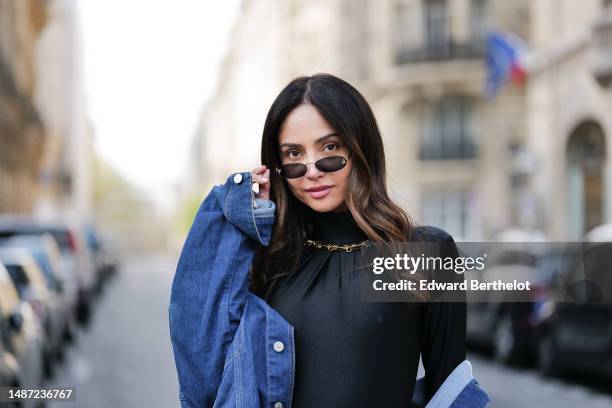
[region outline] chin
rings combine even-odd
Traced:
[[[308,200],[305,204],[315,211],[320,212],[329,212],[334,210],[341,206],[342,201],[334,200]]]

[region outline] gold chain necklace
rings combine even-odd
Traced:
[[[324,248],[329,251],[344,251],[348,253],[352,252],[352,251],[367,245],[368,240],[359,243],[353,244],[333,244],[325,243],[318,241],[307,239],[304,243],[304,245],[313,247],[318,248]]]

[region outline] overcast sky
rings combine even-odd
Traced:
[[[189,146],[203,105],[214,89],[219,64],[225,52],[231,27],[237,13],[240,0],[213,1],[209,0],[81,0],[80,5],[83,32],[85,81],[88,108],[96,135],[96,148],[100,155],[118,168],[129,180],[158,195],[182,176]]]

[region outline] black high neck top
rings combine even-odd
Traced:
[[[364,273],[364,269],[359,269],[360,251],[346,252],[331,251],[305,246],[296,272],[281,279],[268,302],[276,310],[294,327],[296,355],[292,408],[329,407],[339,408],[372,407],[410,407],[421,354],[426,372],[426,394],[429,399],[447,376],[465,357],[465,304],[443,303],[367,302],[360,300],[357,273]],[[312,226],[307,238],[335,244],[357,243],[367,239],[349,211],[321,213],[312,211],[309,216]]]
[[[347,244],[358,243],[368,239],[367,235],[364,233],[354,219],[350,211],[346,210],[341,212],[331,212],[317,213],[310,211],[310,218],[312,223],[313,229],[310,235],[310,239],[321,241],[326,243],[341,244]]]

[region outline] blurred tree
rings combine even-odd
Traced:
[[[99,227],[115,236],[121,249],[125,251],[140,251],[163,250],[168,249],[170,238],[170,224],[168,219],[159,213],[154,203],[148,196],[146,192],[129,182],[114,168],[110,164],[94,154],[94,192],[93,205],[96,221]]]
[[[177,220],[175,224],[176,228],[178,234],[185,235],[189,230],[195,218],[195,216],[203,199],[200,193],[191,192],[183,199],[179,205]]]

